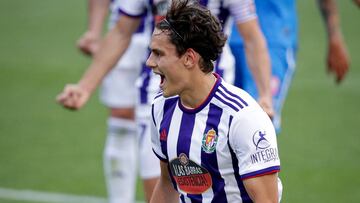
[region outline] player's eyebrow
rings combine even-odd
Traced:
[[[159,55],[165,53],[159,49],[153,48],[149,48],[151,52]]]

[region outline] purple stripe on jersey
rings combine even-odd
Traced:
[[[179,132],[177,148],[177,157],[178,155],[178,158],[181,153],[185,153],[191,160],[191,158],[189,155],[190,148],[192,135],[195,121],[195,115],[197,114],[191,114],[184,112],[182,116]]]
[[[178,158],[181,153],[185,153],[191,160],[191,158],[189,155],[190,148],[192,135],[194,127],[195,121],[195,115],[197,114],[192,114],[184,112],[182,118],[180,126],[178,139],[177,146],[177,157],[178,155]],[[201,199],[201,195],[187,195],[193,199],[198,199],[200,196],[200,201]],[[175,183],[176,185],[176,182],[172,182]]]
[[[185,200],[184,195],[182,193],[180,196],[181,203],[186,203]]]
[[[178,100],[178,97],[175,98],[167,99],[165,102],[163,109],[163,117],[160,126],[159,130],[160,138],[161,149],[163,153],[166,157],[168,160],[167,145],[167,138],[171,121],[176,104]],[[162,138],[163,135],[163,140]]]
[[[155,150],[152,149],[153,152],[160,160],[165,162],[168,163],[168,160],[163,158],[164,157],[159,156],[155,151]]]
[[[244,203],[251,203],[252,201],[249,196],[244,186],[243,181],[242,181],[239,173],[238,160],[236,156],[236,155],[231,147],[231,146],[228,140],[228,146],[229,148],[232,161],[233,168],[234,172],[234,176],[237,182],[238,188],[240,191],[240,195]],[[233,116],[230,116],[229,127],[230,128],[232,122]],[[229,133],[227,136],[229,137]]]
[[[145,14],[143,14],[139,16],[129,16],[132,17],[137,17],[135,18],[139,17],[143,17],[141,19],[141,22],[138,28],[135,33],[140,33],[144,32],[145,26]],[[130,15],[126,14],[124,13],[126,12],[123,12],[119,7],[117,11],[121,16],[121,14],[128,16]]]
[[[208,0],[200,0],[199,3],[204,6],[207,6],[208,2]]]
[[[225,92],[232,96],[236,98],[240,101],[246,106],[248,106],[247,102],[246,102],[239,96],[231,92],[227,89],[222,84],[220,85],[224,90]]]
[[[244,179],[256,177],[268,174],[274,173],[280,171],[280,166],[272,166],[274,167],[269,167],[264,169],[249,173],[242,175],[241,174],[241,179]]]
[[[214,97],[223,103],[230,107],[237,112],[239,111],[239,109],[235,107],[235,106],[228,102],[224,100],[220,97],[217,95],[214,96]]]
[[[141,74],[141,76],[139,76],[143,78],[143,83],[142,83],[139,89],[140,93],[140,103],[143,104],[147,104],[148,102],[148,92],[147,87],[149,86],[151,70],[152,69],[148,68],[144,63],[142,69]]]
[[[154,115],[154,104],[152,104],[152,110],[151,108],[152,113],[151,111],[152,117],[152,119],[155,126],[157,126]]]
[[[158,95],[155,96],[154,100],[162,96],[163,96],[163,92],[160,90],[158,94]]]
[[[144,10],[144,12],[140,14],[136,15],[132,15],[126,12],[119,8],[118,13],[123,14],[121,15],[126,15],[126,16],[135,18],[144,17],[146,16],[146,10]]]
[[[237,101],[233,99],[228,96],[222,91],[219,89],[219,91],[218,91],[222,96],[228,100],[232,101],[233,103],[237,104],[237,106],[241,109],[245,107]]]
[[[227,202],[226,195],[224,188],[225,184],[224,180],[221,176],[218,165],[216,151],[208,153],[209,152],[205,152],[202,148],[201,155],[201,165],[207,169],[211,175],[212,180],[213,184],[212,187],[214,194],[214,198],[213,196],[212,202],[216,203],[217,202]],[[211,129],[215,130],[217,136],[226,136],[224,135],[219,135],[218,132],[218,127],[223,111],[221,108],[213,104],[210,104],[209,107],[208,118],[206,123],[206,127],[204,132],[203,134],[204,138]]]
[[[229,9],[224,7],[223,3],[224,4],[223,0],[222,2],[221,0],[219,11],[220,9],[220,12],[217,17],[218,17],[219,20],[223,27],[224,29],[225,22],[228,20],[230,13]]]
[[[191,157],[189,156],[191,141],[193,131],[195,122],[195,115],[197,114],[188,113],[184,112],[182,118],[180,126],[178,139],[177,150],[177,154],[178,158],[181,153],[185,153],[191,160]],[[190,195],[189,193],[188,197],[192,199],[191,203],[192,202],[201,202],[202,198],[201,195]],[[175,183],[176,185],[176,182],[172,182]]]

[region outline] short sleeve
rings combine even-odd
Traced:
[[[277,138],[273,125],[270,119],[262,109],[259,107],[257,108],[248,108],[241,110],[233,120],[230,129],[229,137],[230,145],[236,155],[238,162],[239,172],[241,179],[245,179],[259,176],[276,172],[280,170],[280,162],[278,153]]]
[[[144,1],[145,0],[120,0],[119,3],[118,8],[119,6],[119,11],[120,13],[128,16],[135,17],[145,16],[147,12],[147,6]]]
[[[255,8],[254,1],[252,0],[229,0],[229,8],[232,15],[237,23],[243,23],[257,18],[256,10]]]
[[[157,131],[156,122],[156,114],[154,111],[154,103],[152,106],[152,121],[150,127],[151,137],[152,147],[155,154],[160,160],[165,161],[166,161],[166,157],[162,152],[161,147],[160,134],[158,130]]]

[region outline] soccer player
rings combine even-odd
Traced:
[[[141,17],[150,12],[154,21],[158,21],[162,19],[167,10],[170,0],[141,0],[137,1],[129,0],[122,0],[118,10],[122,15],[113,28],[108,32],[94,56],[91,64],[83,76],[77,84],[67,85],[63,91],[58,97],[58,102],[66,108],[75,109],[81,108],[88,100],[91,95],[107,73],[113,68],[118,58],[122,57],[128,46],[132,35],[138,28],[141,22]],[[230,14],[235,18],[241,33],[247,36],[248,47],[247,51],[250,61],[253,61],[252,66],[257,83],[263,93],[259,101],[266,112],[272,115],[271,95],[269,89],[270,68],[266,45],[265,41],[257,22],[252,0],[242,0],[238,1],[226,0],[212,0],[208,1],[199,1],[202,5],[206,6],[223,21],[225,30],[229,29],[227,20]],[[160,77],[153,74],[149,68],[143,67],[142,72],[136,82],[138,89],[138,100],[135,110],[135,116],[136,122],[141,128],[140,132],[143,142],[150,142],[151,107],[150,102],[159,90]],[[221,57],[216,63],[216,71],[227,79],[229,74],[222,74],[229,68],[224,68],[232,60]],[[145,167],[140,167],[141,170],[149,171],[149,169]],[[140,154],[147,153],[143,152],[143,148],[140,148]],[[132,60],[141,60],[141,58],[136,58]],[[144,144],[144,147],[149,145]]]
[[[134,83],[139,74],[146,56],[148,46],[152,27],[148,18],[142,18],[142,25],[132,36],[130,45],[121,59],[106,76],[103,81],[100,94],[100,98],[103,104],[109,108],[108,130],[104,153],[104,166],[105,176],[108,194],[108,199],[110,203],[133,203],[135,199],[138,160],[142,161],[140,173],[143,181],[145,195],[149,201],[154,185],[160,173],[157,157],[152,153],[150,141],[147,143],[139,140],[137,132],[141,132],[141,124],[137,127],[134,118],[134,108],[136,100],[136,94],[137,90]],[[89,0],[88,30],[82,35],[77,44],[78,48],[84,53],[90,55],[94,55],[99,48],[102,36],[103,24],[107,16],[110,6],[109,28],[114,27],[120,16],[119,10],[119,4],[123,2],[119,0],[112,1],[110,5],[110,0]],[[146,153],[139,154],[139,143],[142,150],[147,149]]]
[[[256,10],[261,28],[266,38],[270,55],[271,63],[271,89],[273,100],[273,108],[275,112],[273,118],[273,123],[279,133],[281,126],[281,110],[289,88],[294,73],[296,62],[296,55],[298,47],[298,32],[296,6],[296,0],[269,0],[265,1],[261,0],[255,0]],[[334,0],[320,0],[318,1],[326,23],[328,36],[328,68],[329,72],[334,74],[338,83],[343,80],[348,70],[349,65],[349,61],[344,41],[343,41],[337,12]],[[236,60],[236,66],[235,85],[242,88],[255,98],[259,98],[258,89],[249,68],[250,64],[246,59],[244,43],[242,37],[237,31],[236,26],[234,26],[230,39],[230,46]]]
[[[219,21],[209,10],[187,0],[178,0],[173,2],[164,19],[157,24],[152,36],[150,45],[151,53],[146,64],[153,72],[161,77],[161,92],[155,99],[152,106],[153,125],[152,134],[153,150],[161,161],[161,176],[150,201],[154,203],[185,202],[279,202],[281,187],[277,174],[280,167],[275,130],[269,117],[252,97],[242,90],[224,81],[220,76],[213,72],[213,62],[217,60],[225,43],[226,39]]]

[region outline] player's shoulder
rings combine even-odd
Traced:
[[[215,94],[215,97],[218,104],[219,105],[225,110],[230,111],[233,113],[240,113],[248,109],[258,108],[258,105],[254,98],[253,98],[246,92],[244,90],[226,82],[222,81],[219,85],[219,86]]]

